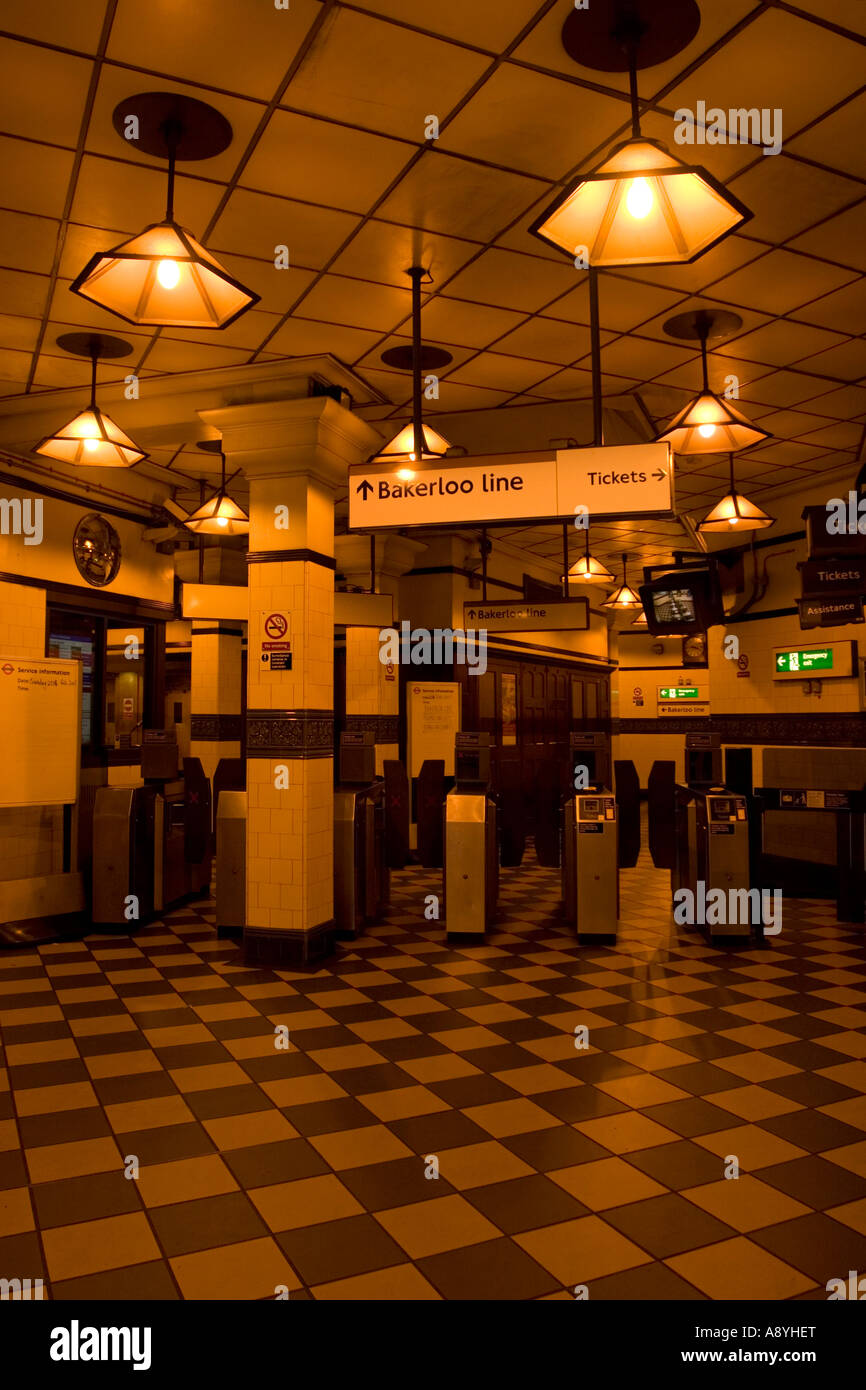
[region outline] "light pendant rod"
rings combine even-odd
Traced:
[[[591,352],[592,396],[593,412],[593,445],[600,448],[603,444],[603,403],[601,373],[601,358],[599,301],[598,292],[598,269],[592,265],[588,267]]]
[[[174,222],[174,205],[175,171],[178,145],[183,133],[183,127],[177,120],[167,119],[162,127],[165,139],[168,161],[167,197],[165,221]]]
[[[628,43],[629,71],[629,82],[631,106],[632,130],[632,138],[641,139],[639,98],[638,93],[637,64],[637,39],[631,39]]]
[[[98,347],[94,342],[91,346],[91,393],[89,407],[92,411],[96,409],[96,394],[98,358]]]
[[[421,283],[425,272],[422,266],[413,266],[409,272],[412,283],[412,312],[413,436],[415,461],[422,462],[425,452],[422,420],[421,341]]]
[[[568,600],[569,594],[569,529],[570,523],[565,520],[562,525],[563,565],[563,597]]]
[[[702,389],[705,393],[709,391],[708,366],[708,340],[710,324],[703,316],[699,316],[697,325],[700,339],[702,360]]]

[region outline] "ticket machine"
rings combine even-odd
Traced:
[[[574,789],[564,801],[562,820],[562,889],[565,917],[579,940],[616,940],[619,912],[618,828],[616,799],[609,788],[599,781],[575,788],[577,768],[586,765],[586,735],[572,734],[570,738],[571,785]]]
[[[338,773],[339,781],[334,793],[334,909],[336,930],[341,936],[355,937],[369,924],[381,916],[389,896],[389,876],[385,848],[385,784],[375,773],[375,737],[372,731],[347,731],[340,734]]]
[[[722,784],[720,736],[703,732],[686,735],[685,761],[687,782],[675,786],[674,868],[670,871],[675,912],[679,909],[686,925],[698,926],[709,939],[750,938],[752,926],[751,900],[747,896],[751,882],[748,799]],[[723,900],[713,893],[718,906],[707,908],[708,894],[721,889]],[[680,890],[687,890],[687,899]]]
[[[444,889],[447,937],[483,935],[494,916],[498,892],[499,867],[496,804],[490,792],[492,737],[485,733],[457,733],[455,748],[455,785],[446,798],[444,816]]]

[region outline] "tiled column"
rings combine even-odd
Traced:
[[[274,965],[311,960],[330,951],[333,928],[333,690],[334,494],[346,485],[346,468],[372,454],[378,439],[369,426],[329,398],[318,397],[236,406],[200,414],[221,432],[229,470],[242,467],[250,482],[248,673],[246,726],[247,810],[245,951],[248,959]],[[265,618],[270,614],[287,615],[291,669],[274,669],[261,658]]]
[[[224,757],[239,757],[241,744],[241,675],[242,629],[238,623],[203,620],[193,620],[191,637],[191,684],[190,689],[191,723],[190,756],[199,758],[206,776],[212,780],[218,761]]]
[[[376,772],[382,774],[384,761],[399,758],[399,673],[396,666],[387,667],[379,661],[380,637],[378,628],[348,627],[346,632],[346,726],[348,730],[373,731],[376,743]],[[426,549],[425,544],[397,536],[378,536],[376,546],[375,588],[377,593],[389,593],[394,598],[394,624],[399,624],[398,601],[400,576],[412,567],[418,555]],[[357,587],[369,587],[371,581],[369,537],[361,536],[336,537],[337,568],[345,580]]]

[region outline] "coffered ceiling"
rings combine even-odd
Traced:
[[[445,415],[457,443],[460,414],[586,399],[591,390],[586,276],[527,232],[531,221],[577,173],[590,168],[629,127],[627,78],[574,65],[559,36],[572,0],[365,0],[294,0],[283,10],[266,0],[74,0],[4,0],[0,21],[0,160],[0,397],[49,392],[83,383],[82,365],[55,346],[58,335],[89,326],[128,338],[134,356],[99,368],[106,383],[134,369],[143,387],[155,376],[329,353],[354,370],[379,399],[357,408],[385,434],[407,417],[409,377],[383,366],[382,352],[410,338],[407,266],[420,259],[434,275],[424,297],[424,338],[454,355],[427,410]],[[741,407],[774,438],[737,459],[738,478],[751,497],[857,464],[866,418],[866,87],[865,0],[700,0],[703,21],[695,40],[673,60],[640,74],[644,132],[673,146],[674,112],[681,107],[756,107],[782,111],[783,151],[774,157],[744,143],[677,150],[705,166],[754,212],[752,221],[692,265],[608,272],[599,277],[605,395],[639,398],[647,427],[661,425],[689,399],[701,381],[695,345],[666,338],[665,319],[701,303],[738,312],[743,328],[711,353],[711,385],[738,377]],[[164,167],[117,137],[110,116],[122,97],[149,90],[183,91],[215,105],[233,125],[234,141],[219,157],[178,167],[177,216],[262,301],[222,333],[132,328],[69,292],[85,260],[163,215]],[[677,461],[677,506],[698,514],[723,492],[725,464],[711,459]],[[177,471],[180,493],[213,462],[177,441],[151,450],[154,463]],[[612,552],[629,533],[645,558],[684,539],[677,527],[649,534],[609,527]],[[555,555],[555,537],[526,534],[526,546]],[[114,412],[134,438],[136,402]],[[290,270],[273,267],[277,245],[289,247]],[[425,139],[431,115],[438,119],[438,139]]]

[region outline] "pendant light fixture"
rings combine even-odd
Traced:
[[[64,351],[91,360],[91,393],[89,405],[54,433],[44,438],[35,447],[35,453],[67,463],[92,467],[129,467],[148,457],[114,421],[100,410],[96,403],[96,385],[98,361],[127,356],[132,352],[132,346],[123,339],[94,333],[73,333],[59,336],[56,342]]]
[[[775,524],[775,519],[736,491],[734,476],[734,457],[732,452],[729,456],[730,474],[729,491],[698,525],[697,530],[703,533],[729,533],[733,530],[744,531],[764,529]]]
[[[414,476],[414,470],[407,465],[443,458],[452,446],[444,437],[422,421],[422,372],[436,365],[441,366],[452,360],[451,355],[443,350],[421,346],[421,284],[433,282],[429,273],[423,266],[413,266],[406,272],[412,283],[412,350],[402,347],[392,349],[381,356],[386,364],[405,370],[410,362],[413,378],[413,417],[411,423],[402,428],[386,445],[371,458],[370,462],[392,462],[401,466],[396,476],[408,481]]]
[[[139,152],[168,158],[168,188],[165,218],[112,249],[94,254],[71,285],[71,291],[134,324],[191,328],[224,328],[260,299],[230,275],[194,237],[174,219],[175,161],[208,159],[222,152],[232,141],[232,127],[218,111],[203,102],[175,93],[147,93],[124,99],[114,111],[113,124],[126,143]]]
[[[629,585],[627,579],[627,571],[628,555],[624,552],[622,556],[623,564],[623,584],[611,594],[608,599],[602,602],[601,607],[606,608],[627,610],[629,611],[642,608],[642,602],[639,596]]]
[[[694,0],[593,0],[591,6],[571,10],[562,29],[562,43],[570,58],[582,66],[606,72],[629,72],[632,130],[630,138],[615,145],[601,164],[569,186],[529,228],[533,234],[573,258],[585,247],[589,267],[603,267],[690,263],[751,217],[751,212],[702,166],[688,165],[670,153],[664,143],[641,135],[637,69],[668,61],[690,43],[700,27],[700,12]]]
[[[632,622],[630,626],[640,628],[648,628],[648,621],[645,612],[642,610]]]
[[[709,338],[728,337],[742,328],[742,319],[735,313],[703,308],[673,317],[664,324],[665,334],[676,339],[701,341],[702,385],[699,395],[677,415],[667,428],[656,436],[656,441],[668,441],[675,453],[686,455],[734,452],[749,448],[772,437],[769,432],[753,424],[726,399],[713,392],[709,387],[707,345]]]
[[[568,569],[568,580],[578,583],[611,583],[614,579],[614,575],[595,557],[590,554],[589,543],[589,527],[585,531],[585,553]]]
[[[248,534],[250,527],[249,515],[227,494],[226,481],[226,462],[221,440],[199,441],[197,447],[208,453],[219,453],[221,461],[221,481],[219,489],[193,512],[184,523],[188,529],[197,534],[224,536]]]

